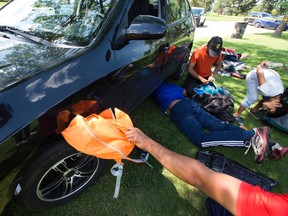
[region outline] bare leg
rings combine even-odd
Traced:
[[[233,114],[235,118],[236,117],[239,117],[246,108],[244,108],[241,104],[237,111]]]

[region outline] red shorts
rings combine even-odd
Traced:
[[[254,186],[244,182],[242,182],[240,186],[236,207],[236,215],[239,216],[259,215],[264,216],[288,216],[288,194],[277,194],[265,191],[258,186]]]

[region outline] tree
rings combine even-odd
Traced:
[[[285,14],[283,19],[282,20],[280,24],[276,29],[273,35],[275,37],[281,37],[283,31],[286,27],[288,19],[288,9]]]
[[[274,8],[275,10],[275,8],[280,0],[261,0],[260,11],[271,13]]]
[[[279,0],[275,9],[277,10],[278,14],[286,14],[284,13],[288,11],[286,11],[288,7],[288,0]]]
[[[222,5],[223,9],[226,8],[228,8],[227,13],[230,15],[235,15],[244,14],[255,6],[259,0],[218,0],[218,5]]]
[[[288,0],[261,0],[261,3],[259,11],[269,12],[270,13],[272,12],[276,14],[277,15],[281,15],[285,14],[286,11],[288,7]]]
[[[205,11],[210,11],[212,7],[213,1],[214,0],[189,0],[190,3],[192,7],[203,7],[207,10]]]

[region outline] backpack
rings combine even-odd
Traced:
[[[192,97],[201,107],[214,116],[225,122],[235,122],[235,118],[232,113],[233,113],[234,105],[234,100],[230,92],[223,87],[219,87],[214,83],[210,83],[207,85],[201,85],[198,87],[193,89],[195,93]]]
[[[259,186],[263,189],[267,191],[271,191],[272,187],[277,185],[277,181],[273,179],[255,172],[233,160],[226,157],[222,154],[215,151],[209,150],[204,150],[204,149],[198,151],[196,156],[197,160],[204,164],[211,169],[217,172],[224,173],[228,175],[232,176],[242,181],[246,182],[255,186]]]
[[[266,112],[262,118],[262,122],[266,125],[269,125],[274,127],[284,132],[288,133],[288,114],[285,115],[277,118],[273,118],[268,115],[267,116]]]
[[[133,159],[128,156],[134,148],[135,144],[128,141],[125,134],[128,127],[132,127],[133,123],[128,115],[122,111],[116,108],[113,110],[110,108],[101,112],[99,115],[94,113],[86,117],[79,115],[73,118],[68,127],[64,130],[61,133],[68,144],[69,144],[77,150],[86,154],[95,156],[104,159],[112,159],[116,161],[116,164],[111,169],[111,174],[117,177],[115,190],[114,194],[114,198],[117,198],[119,193],[122,174],[124,168],[123,166],[122,159],[124,159],[138,163],[142,163],[144,162],[151,166],[147,161],[149,154],[146,152],[142,152],[140,159]]]

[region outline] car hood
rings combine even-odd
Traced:
[[[0,84],[0,92],[27,79],[27,78],[32,77],[41,72],[44,68],[46,69],[54,66],[64,61],[80,49],[72,48],[50,47],[39,44],[29,43],[13,40],[2,38],[0,38],[0,77],[1,75]]]

